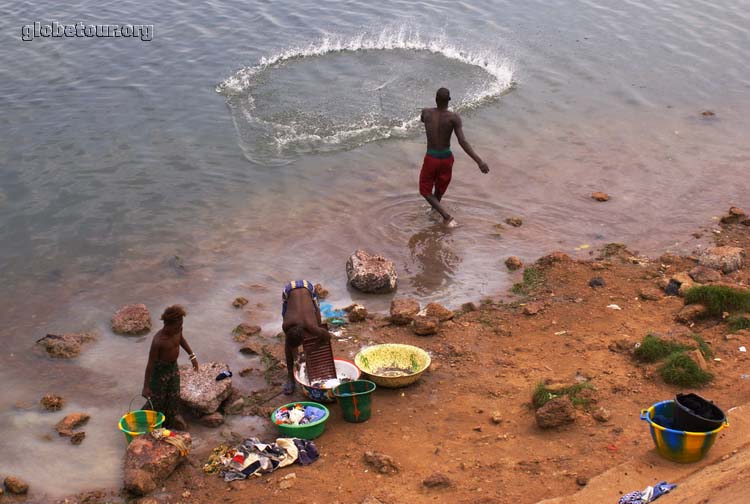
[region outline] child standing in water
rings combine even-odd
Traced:
[[[165,422],[163,426],[179,430],[185,430],[187,426],[179,411],[180,377],[177,362],[181,346],[189,354],[189,358],[195,370],[199,370],[198,362],[196,357],[182,333],[183,319],[186,315],[185,309],[179,305],[174,305],[167,308],[162,315],[163,328],[156,333],[153,338],[145,374],[142,395],[151,401],[155,410],[161,412],[165,415]],[[148,402],[142,409],[150,409]]]

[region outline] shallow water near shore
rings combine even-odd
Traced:
[[[238,353],[229,331],[241,321],[260,323],[269,336],[280,330],[280,289],[287,280],[302,277],[325,284],[335,307],[361,301],[372,311],[387,310],[391,296],[371,297],[347,291],[344,264],[355,248],[366,248],[392,258],[399,268],[399,293],[454,306],[502,291],[517,279],[502,264],[512,254],[528,262],[555,248],[586,258],[589,250],[608,242],[624,242],[644,253],[691,250],[697,242],[688,236],[731,203],[747,207],[750,68],[746,66],[748,13],[742,1],[683,1],[654,5],[644,2],[381,2],[377,7],[337,2],[210,2],[189,6],[169,2],[152,5],[131,1],[81,4],[79,12],[68,12],[49,2],[20,2],[6,8],[9,31],[33,22],[154,23],[154,40],[58,39],[12,40],[0,49],[0,255],[0,383],[0,474],[14,473],[30,481],[34,492],[57,496],[95,487],[118,487],[123,441],[116,422],[140,391],[150,337],[121,337],[109,332],[109,317],[123,303],[145,302],[156,321],[163,307],[179,301],[189,308],[184,332],[201,361],[222,360],[236,371],[259,363]],[[419,109],[431,105],[437,85],[450,85],[468,139],[493,170],[485,176],[455,144],[454,180],[444,201],[461,226],[447,231],[417,194],[417,177],[424,150]],[[32,348],[44,334],[97,329],[100,338],[72,361],[51,360]],[[80,410],[92,414],[82,446],[72,446],[52,429],[62,414]],[[33,405],[48,391],[63,395],[69,402],[63,412],[42,414]],[[232,309],[230,301],[241,294],[251,301],[244,311]],[[588,194],[601,189],[613,197],[608,203],[595,203]],[[495,226],[513,215],[524,219],[521,228]],[[235,376],[235,384],[248,391],[258,383]],[[263,430],[260,424],[242,426],[248,436]]]

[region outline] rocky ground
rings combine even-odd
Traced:
[[[653,456],[651,468],[672,468],[676,465],[654,456],[647,425],[638,419],[640,410],[687,389],[666,385],[657,372],[658,364],[636,363],[631,352],[646,334],[653,333],[687,344],[695,344],[692,334],[700,334],[713,353],[706,364],[715,377],[710,385],[694,390],[726,410],[750,402],[750,357],[738,347],[750,344],[749,332],[726,338],[731,332],[722,317],[679,322],[675,319],[685,305],[682,296],[663,296],[663,288],[672,276],[695,268],[698,258],[669,255],[651,259],[641,257],[622,246],[610,246],[592,255],[591,261],[574,261],[559,253],[542,258],[522,280],[521,269],[515,293],[478,301],[475,306],[463,306],[431,336],[417,336],[409,326],[397,326],[378,316],[346,326],[347,341],[334,343],[334,354],[344,356],[367,344],[397,342],[420,346],[432,354],[432,366],[415,385],[396,390],[378,389],[373,398],[373,417],[364,424],[345,423],[337,406],[333,406],[326,431],[316,442],[322,455],[312,466],[292,466],[260,478],[226,483],[215,475],[204,475],[201,468],[209,453],[194,451],[164,486],[139,503],[211,502],[236,503],[408,503],[434,502],[485,503],[532,503],[581,491],[596,476],[620,464]],[[568,425],[542,430],[536,420],[531,395],[538,384],[545,383],[551,388],[586,383],[592,387],[584,389]],[[712,471],[722,473],[728,493],[721,502],[741,502],[726,483],[727,474],[707,466],[704,479],[686,479],[669,502],[712,502]],[[750,255],[750,227],[738,221],[724,224],[716,237],[717,244],[739,247]],[[730,427],[716,443],[733,443],[739,447],[729,474],[748,473],[747,440],[733,439]],[[103,491],[69,497],[65,503],[122,501],[122,493]],[[750,285],[750,269],[746,263],[739,271],[721,275],[718,281],[739,286]],[[264,406],[245,409],[265,414],[284,399],[280,396]],[[657,481],[645,476],[634,488],[620,488],[618,492],[637,490]],[[256,398],[273,395],[274,387],[256,394]],[[276,437],[270,424],[265,439]],[[20,498],[4,495],[8,502]],[[241,376],[234,381],[241,388]]]

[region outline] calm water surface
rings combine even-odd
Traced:
[[[0,474],[15,473],[29,480],[39,499],[94,487],[119,486],[123,441],[113,426],[141,385],[149,338],[116,337],[107,328],[112,311],[126,302],[145,302],[156,317],[168,303],[187,304],[186,335],[202,360],[221,359],[236,369],[257,363],[239,356],[228,332],[243,319],[261,323],[270,335],[279,330],[278,290],[287,279],[305,277],[326,284],[336,305],[362,298],[372,310],[386,309],[389,299],[363,297],[346,291],[344,264],[349,254],[360,246],[394,258],[400,273],[399,292],[452,305],[498,293],[512,281],[501,262],[510,254],[529,261],[554,248],[585,256],[582,246],[622,240],[647,253],[696,246],[684,237],[732,203],[747,207],[750,70],[748,66],[750,4],[746,0],[643,2],[598,1],[334,2],[299,1],[119,2],[84,0],[69,8],[50,1],[4,2],[0,67],[0,379]],[[417,177],[424,146],[418,115],[440,85],[449,85],[469,140],[493,170],[485,177],[464,153],[457,151],[454,181],[445,200],[462,226],[449,233],[433,220],[417,193]],[[154,24],[154,40],[78,38],[21,40],[21,27],[32,22]],[[98,329],[101,339],[75,361],[51,361],[33,350],[34,341],[46,333]],[[78,409],[93,413],[85,443],[76,448],[63,439],[43,440],[59,416]],[[42,414],[32,406],[47,391],[64,395],[71,405],[61,414]],[[494,225],[511,216],[522,216],[525,225],[498,233]],[[252,300],[244,314],[231,308],[229,302],[240,294]],[[610,192],[612,201],[600,205],[587,198],[594,189]],[[236,379],[245,391],[254,384]]]

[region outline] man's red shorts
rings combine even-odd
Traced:
[[[423,163],[419,178],[419,188],[421,196],[428,196],[432,194],[434,187],[439,195],[444,194],[450,183],[452,175],[452,168],[454,161],[454,157],[452,154],[446,158],[439,158],[426,154]]]

